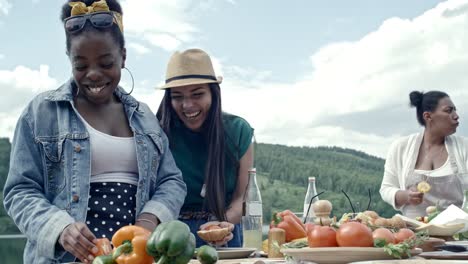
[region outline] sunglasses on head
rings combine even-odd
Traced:
[[[114,16],[112,12],[97,12],[93,13],[73,16],[64,19],[64,26],[66,31],[70,33],[75,33],[81,31],[84,27],[88,19],[93,27],[98,28],[108,28],[112,26],[114,22]]]

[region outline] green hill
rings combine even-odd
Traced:
[[[8,139],[9,138],[0,138],[0,187],[1,187],[0,191],[3,190],[3,187],[5,183],[8,172],[10,155],[11,145]]]
[[[19,233],[19,231],[10,218],[6,213],[3,204],[3,188],[7,177],[9,166],[10,153],[11,145],[8,138],[0,138],[0,234],[4,234]]]
[[[377,211],[380,215],[388,217],[395,213],[391,207],[382,201],[378,192],[383,172],[384,160],[355,150],[332,147],[290,147],[282,145],[277,145],[258,143],[255,150],[255,165],[257,169],[258,180],[263,200],[264,219],[266,223],[270,221],[272,212],[280,210],[289,209],[295,212],[302,212],[303,203],[309,176],[315,176],[317,192],[326,191],[320,198],[330,200],[334,207],[332,214],[339,217],[345,212],[351,212],[351,208],[345,196],[340,190],[344,190],[350,197],[357,210],[366,210],[369,201],[368,190],[370,188],[372,200],[370,209]],[[0,137],[0,191],[2,190],[8,173],[10,149],[11,147],[8,139]],[[0,234],[18,232],[1,206],[0,211]]]
[[[342,190],[348,194],[356,210],[366,210],[369,202],[368,190],[370,190],[372,200],[369,208],[386,217],[392,216],[395,212],[392,207],[385,203],[380,197],[379,190],[383,174],[384,160],[355,150],[332,147],[289,147],[281,145],[263,144],[256,145],[255,156],[255,165],[257,169],[258,179],[263,200],[263,208],[265,221],[269,221],[272,212],[280,210],[289,209],[295,212],[302,212],[303,203],[308,183],[308,177],[312,176],[316,177],[317,192],[326,191],[320,198],[330,200],[334,207],[332,214],[339,217],[346,212],[352,212],[351,207]]]

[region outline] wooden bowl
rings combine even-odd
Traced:
[[[209,242],[222,240],[231,233],[228,229],[227,227],[223,228],[206,230],[201,230],[197,231],[197,235],[203,240]]]
[[[423,244],[419,245],[418,248],[420,248],[424,251],[423,252],[435,251],[439,250],[435,247],[438,246],[443,245],[445,244],[445,240],[443,239],[431,237],[426,240],[425,240]]]

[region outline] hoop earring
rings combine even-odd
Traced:
[[[127,67],[123,67],[123,69],[125,69],[130,75],[132,82],[132,87],[129,93],[124,93],[125,95],[129,95],[133,92],[134,88],[134,80],[133,76],[131,72]]]

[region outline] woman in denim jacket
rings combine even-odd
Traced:
[[[4,203],[8,213],[22,232],[28,237],[24,253],[24,263],[55,263],[73,261],[77,258],[86,263],[91,262],[96,251],[96,238],[105,237],[110,238],[117,229],[125,225],[134,224],[152,230],[161,222],[176,219],[186,194],[186,187],[168,147],[168,140],[148,106],[137,101],[118,86],[122,70],[125,66],[126,51],[124,46],[121,6],[114,0],[91,1],[71,2],[63,5],[62,14],[66,33],[67,53],[72,65],[73,78],[56,90],[44,92],[32,100],[19,118],[12,144],[10,169],[4,191]]]

